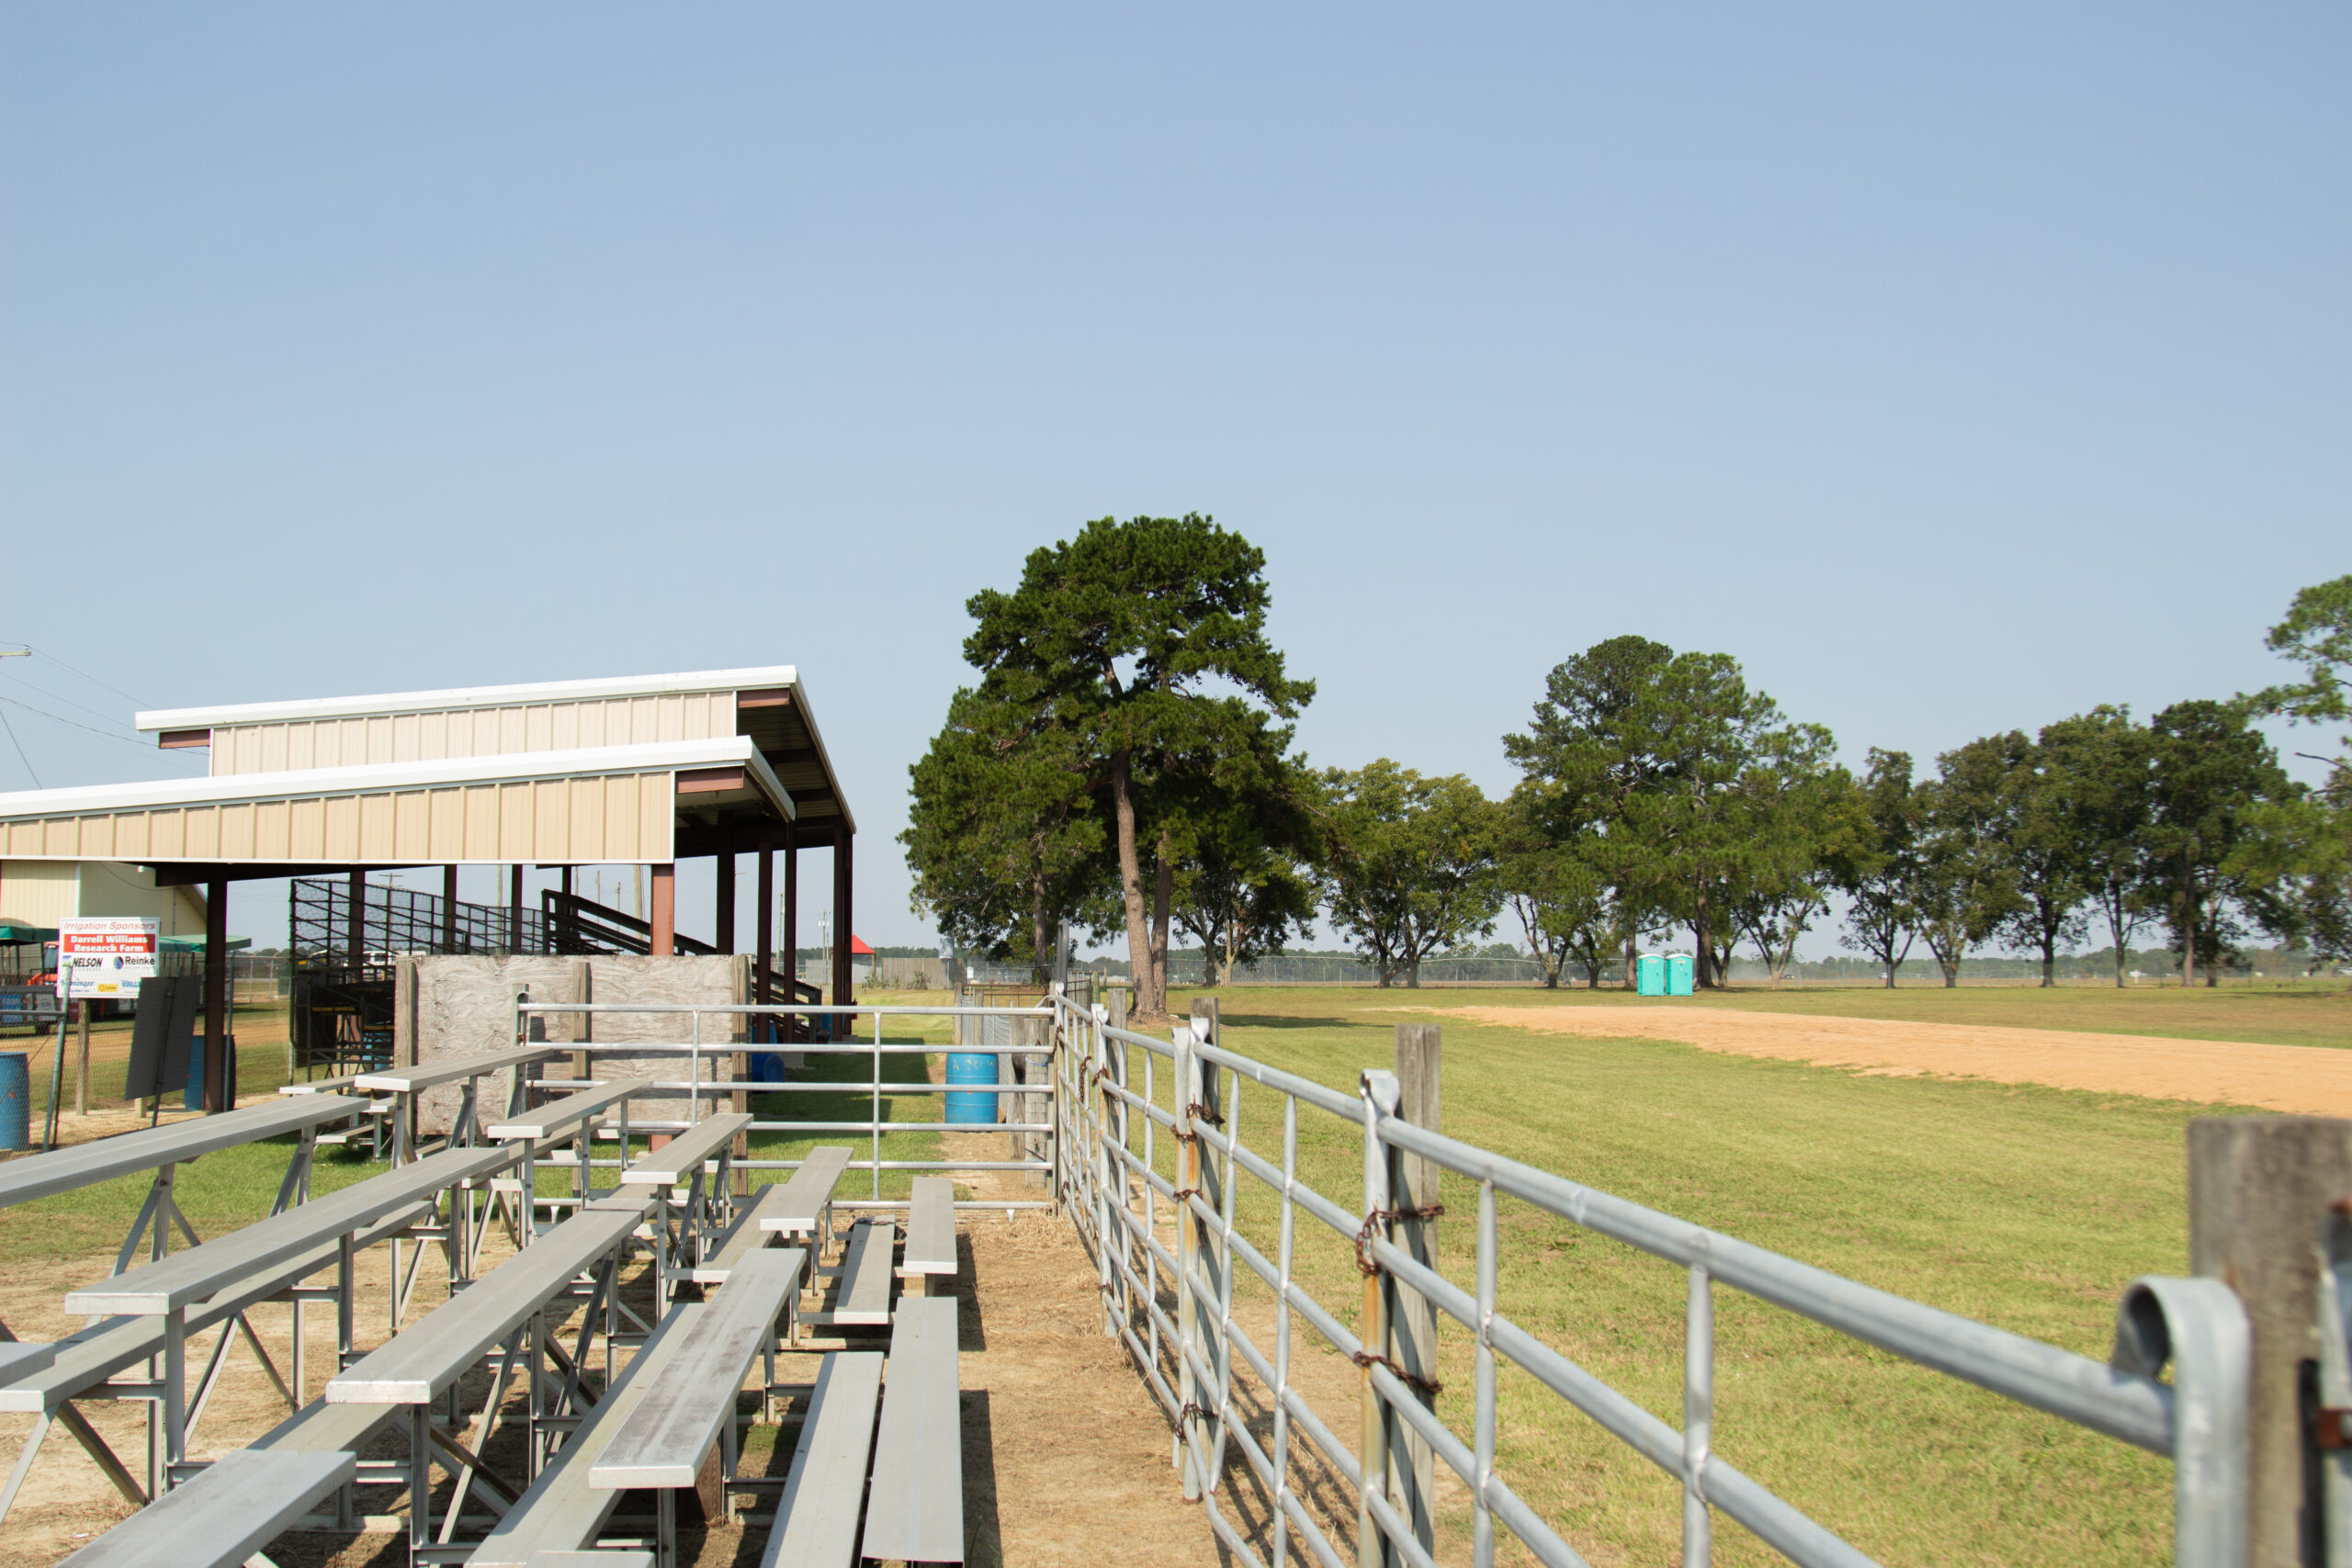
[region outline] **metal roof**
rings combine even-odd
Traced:
[[[229,725],[330,717],[348,717],[684,693],[799,687],[797,671],[792,665],[501,685],[148,711],[134,715],[134,727],[141,732],[190,729]]]
[[[453,759],[0,793],[0,821],[90,813],[174,808],[179,807],[340,795],[374,791],[586,777],[621,773],[741,765],[785,819],[794,818],[797,807],[750,737],[733,736],[713,739],[485,755]]]

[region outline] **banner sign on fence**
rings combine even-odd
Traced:
[[[158,975],[159,921],[152,918],[65,918],[59,924],[58,994],[66,999],[136,999],[141,980]]]

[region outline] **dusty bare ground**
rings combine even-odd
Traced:
[[[1939,1075],[2205,1102],[2254,1106],[2286,1113],[2352,1116],[2352,1050],[2046,1030],[1739,1011],[1579,1006],[1557,1008],[1464,1008],[1419,1010],[1490,1024],[1583,1036],[1674,1040],[1721,1053],[1858,1068],[1893,1075]]]
[[[956,1285],[962,1310],[967,1562],[973,1564],[1096,1564],[1135,1560],[1207,1564],[1224,1562],[1198,1507],[1184,1503],[1170,1458],[1170,1429],[1119,1344],[1104,1336],[1097,1283],[1066,1221],[1048,1211],[964,1216],[962,1269]],[[0,1565],[46,1568],[131,1511],[66,1431],[53,1427],[0,1539]],[[288,1412],[244,1346],[240,1345],[189,1445],[192,1457],[213,1458],[262,1436]],[[0,1278],[0,1316],[19,1337],[55,1338],[82,1325],[57,1309],[66,1289],[107,1274],[109,1253]],[[405,1560],[405,1535],[382,1533],[287,1536],[271,1553],[283,1568],[392,1568]],[[683,1529],[681,1561],[699,1568],[754,1568],[766,1538],[765,1522]],[[144,1405],[96,1404],[80,1406],[134,1473],[144,1472]],[[362,1351],[390,1337],[385,1253],[379,1247],[364,1261],[357,1322]],[[306,1314],[307,1395],[315,1398],[333,1361],[333,1308],[313,1306]],[[290,1313],[284,1304],[255,1308],[251,1320],[281,1371],[288,1363]],[[1046,1194],[1012,1177],[982,1176],[966,1183],[973,1196],[1034,1200]],[[446,1280],[437,1251],[428,1251],[409,1325],[444,1295]],[[960,1136],[950,1157],[1004,1158],[1004,1134]],[[14,1464],[31,1417],[0,1416],[0,1468]],[[775,1450],[755,1438],[747,1443],[747,1472],[789,1463],[791,1427]],[[401,1491],[364,1488],[362,1510],[383,1517],[406,1512]],[[778,1359],[785,1382],[814,1377],[813,1357]],[[462,1386],[469,1409],[481,1404],[488,1378],[477,1371]],[[390,1433],[368,1457],[397,1458],[405,1439]],[[487,1244],[485,1268],[509,1252],[502,1235]],[[212,1346],[208,1333],[190,1353],[192,1375]],[[447,1476],[436,1485],[436,1506],[447,1502]]]

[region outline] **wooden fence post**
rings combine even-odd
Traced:
[[[2316,1293],[2321,1224],[2334,1201],[2352,1195],[2352,1121],[2319,1117],[2247,1116],[2196,1118],[2188,1137],[2191,1271],[2228,1282],[2244,1303],[2251,1328],[2253,1360],[2249,1419],[2248,1568],[2318,1568],[2323,1560],[2317,1457],[2307,1432],[2304,1391],[2317,1355]]]
[[[1403,1023],[1396,1029],[1396,1072],[1400,1090],[1399,1119],[1432,1132],[1441,1130],[1442,1028],[1432,1023]],[[1401,1213],[1394,1231],[1396,1246],[1431,1271],[1437,1270],[1437,1219],[1427,1212],[1440,1204],[1440,1168],[1435,1162],[1409,1153],[1396,1156],[1394,1205]],[[1434,1452],[1426,1440],[1401,1422],[1391,1448],[1393,1495],[1398,1497],[1423,1550],[1433,1550]],[[1436,1314],[1433,1306],[1419,1292],[1398,1281],[1393,1313],[1391,1357],[1414,1379],[1434,1385],[1437,1381]],[[1434,1410],[1434,1393],[1417,1388],[1419,1403]]]

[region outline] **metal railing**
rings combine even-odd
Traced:
[[[590,1058],[684,1057],[687,1077],[648,1080],[648,1091],[686,1100],[687,1120],[630,1116],[628,1125],[635,1134],[676,1133],[701,1120],[716,1099],[736,1095],[816,1094],[865,1098],[869,1112],[864,1118],[815,1120],[755,1117],[747,1131],[798,1136],[829,1134],[865,1134],[868,1155],[850,1160],[848,1168],[871,1172],[867,1198],[835,1200],[844,1209],[905,1208],[905,1201],[881,1198],[881,1172],[1024,1171],[1051,1178],[1052,1157],[996,1160],[884,1159],[881,1144],[886,1134],[954,1132],[1050,1134],[1054,1124],[1002,1118],[988,1123],[886,1121],[886,1097],[957,1093],[993,1094],[1001,1106],[1016,1095],[1046,1093],[1043,1085],[953,1085],[884,1077],[885,1060],[959,1052],[1005,1056],[1040,1054],[1041,1045],[887,1043],[882,1036],[885,1018],[1050,1018],[1052,1010],[911,1005],[726,1004],[629,1004],[517,1000],[513,1035],[516,1044],[545,1044]],[[711,1059],[773,1053],[865,1059],[871,1066],[866,1079],[769,1081],[718,1077]],[[742,1021],[787,1018],[788,1014],[872,1021],[871,1039],[763,1044],[730,1038]],[[578,1043],[532,1037],[532,1021],[578,1018],[589,1023],[601,1017],[675,1019],[682,1038]],[[739,1170],[793,1170],[802,1160],[753,1156],[732,1160]],[[958,1207],[992,1210],[1051,1208],[1053,1200],[963,1201]],[[581,1087],[577,1080],[541,1078],[532,1088],[545,1095],[561,1094]],[[599,1168],[627,1165],[626,1151],[613,1159],[589,1162]]]
[[[1434,1565],[1434,1462],[1452,1469],[1470,1495],[1470,1562],[1489,1568],[1500,1532],[1554,1568],[1582,1568],[1585,1560],[1502,1473],[1497,1459],[1498,1371],[1514,1366],[1679,1484],[1684,1568],[1708,1564],[1718,1512],[1806,1568],[1860,1568],[1873,1560],[1713,1452],[1715,1293],[1733,1289],[1928,1368],[2175,1461],[2175,1560],[2184,1568],[2238,1568],[2245,1561],[2249,1336],[2245,1311],[2230,1288],[2215,1280],[2143,1278],[2122,1294],[2111,1360],[2102,1362],[1871,1287],[1415,1125],[1401,1117],[1396,1075],[1366,1070],[1351,1096],[1222,1048],[1214,1018],[1195,1018],[1164,1040],[1123,1029],[1054,998],[1056,1190],[1096,1261],[1106,1333],[1122,1339],[1173,1425],[1185,1495],[1201,1500],[1215,1535],[1244,1563],[1266,1563],[1219,1503],[1230,1454],[1238,1452],[1271,1502],[1265,1525],[1273,1568],[1303,1551],[1328,1568],[1349,1562],[1294,1483],[1295,1438],[1354,1493],[1354,1563]],[[1669,1261],[1686,1272],[1681,1427],[1672,1427],[1499,1311],[1498,1203],[1506,1198]],[[1477,1186],[1473,1281],[1452,1280],[1406,1233],[1424,1215],[1394,1200],[1406,1159],[1423,1160]],[[1361,1431],[1352,1449],[1306,1401],[1295,1380],[1295,1321],[1360,1368]],[[1303,1286],[1296,1267],[1301,1216],[1351,1247],[1366,1287],[1352,1324]],[[1346,1122],[1363,1145],[1362,1188],[1342,1200],[1314,1190],[1298,1175],[1301,1115]],[[1435,1413],[1434,1333],[1409,1333],[1406,1319],[1433,1310],[1471,1337],[1475,1385],[1469,1432],[1457,1432]],[[1245,1269],[1273,1294],[1273,1344],[1260,1345],[1236,1317],[1233,1283]],[[1270,1095],[1279,1152],[1261,1152],[1243,1140],[1243,1084]],[[1278,1221],[1271,1238],[1237,1221],[1236,1197],[1246,1180],[1274,1198]],[[1237,1394],[1237,1370],[1256,1380],[1272,1422],[1261,1443]],[[1158,1234],[1163,1204],[1176,1222],[1171,1246]],[[1161,1136],[1175,1143],[1163,1175]]]

